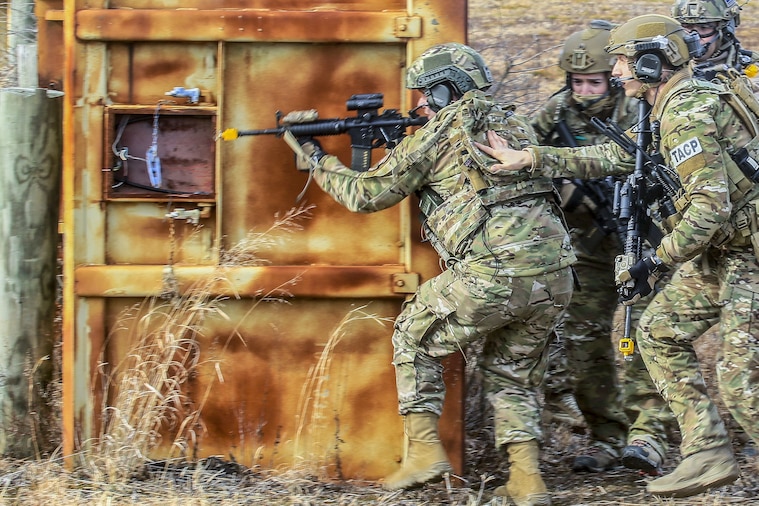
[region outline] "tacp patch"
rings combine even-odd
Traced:
[[[671,160],[676,168],[680,166],[684,162],[698,154],[702,153],[703,150],[699,140],[696,136],[678,145],[671,149],[670,154]]]

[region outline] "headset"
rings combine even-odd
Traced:
[[[634,44],[634,51],[641,51],[636,60],[633,71],[634,78],[644,83],[655,83],[661,80],[664,63],[664,54],[668,51],[672,51],[670,47],[670,41],[667,37],[661,36],[657,36],[648,42],[641,42]],[[683,40],[686,45],[689,58],[699,58],[705,54],[707,47],[701,43],[699,34],[686,32],[683,36]]]
[[[694,59],[702,57],[707,52],[708,46],[701,43],[701,39],[699,34],[695,32],[686,32],[683,38],[689,53],[689,57]]]
[[[643,83],[655,83],[660,81],[662,76],[663,64],[661,56],[659,54],[652,52],[640,54],[637,59],[633,70],[635,79]]]
[[[424,94],[427,99],[428,105],[433,111],[437,112],[451,103],[454,97],[454,91],[450,85],[445,83],[438,83],[429,88],[424,88]]]

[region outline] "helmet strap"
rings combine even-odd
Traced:
[[[718,36],[713,40],[702,44],[703,49],[702,50],[702,54],[705,55],[708,53],[710,48],[712,44],[720,44],[722,40],[721,32],[715,31],[711,33],[705,37],[710,37],[714,35]],[[717,47],[717,51],[719,51],[719,45]]]
[[[641,87],[639,89],[635,95],[635,98],[643,99],[648,90],[653,88],[654,87],[650,84],[652,83],[642,83]]]

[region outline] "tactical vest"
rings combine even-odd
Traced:
[[[601,178],[585,180],[581,179],[555,178],[554,183],[560,195],[561,209],[568,213],[576,212],[579,206],[583,205],[593,220],[593,226],[577,226],[573,231],[573,239],[582,251],[593,254],[608,235],[617,233],[619,227],[612,208],[613,192],[613,182],[610,186],[607,178]],[[588,133],[588,138],[579,143],[571,128],[577,124],[567,120],[573,90],[568,89],[556,104],[553,115],[553,130],[560,141],[552,145],[574,147],[599,143],[604,136],[598,131],[592,136]],[[607,116],[609,109],[604,109],[605,115],[598,118],[618,124],[625,110],[625,102],[623,92],[610,89],[604,100],[612,102],[611,115]],[[590,125],[590,116],[586,114],[584,122]],[[572,224],[571,217],[568,222]]]
[[[662,111],[669,100],[678,94],[705,91],[718,94],[720,98],[726,101],[753,137],[745,146],[728,148],[730,157],[726,165],[730,194],[733,211],[727,223],[715,233],[711,240],[712,245],[719,248],[748,245],[750,240],[759,259],[759,229],[757,215],[759,211],[759,184],[759,168],[755,165],[759,157],[759,102],[756,97],[750,90],[750,85],[744,76],[733,69],[720,73],[714,81],[708,81],[697,79],[684,79],[674,84],[673,89],[668,93],[664,102],[656,105],[656,111]],[[682,191],[674,203],[680,217],[690,204],[690,197]]]
[[[450,128],[442,126],[433,138],[439,140],[445,134],[462,169],[462,176],[451,196],[445,199],[427,186],[419,192],[424,231],[428,239],[446,264],[461,258],[467,253],[473,237],[489,217],[489,208],[513,201],[527,199],[536,195],[553,193],[553,183],[549,178],[529,179],[514,182],[515,175],[507,176],[508,180],[491,175],[485,168],[498,162],[480,151],[472,142],[476,140],[484,143],[486,130],[493,130],[509,141],[510,146],[519,149],[533,143],[528,126],[514,115],[513,107],[504,107],[493,103],[481,92],[468,92],[457,104],[457,108],[448,121]]]

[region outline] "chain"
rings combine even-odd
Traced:
[[[158,135],[159,113],[162,102],[159,101],[156,107],[153,120],[152,139],[152,146],[155,146],[157,152]]]
[[[176,246],[175,219],[169,219],[169,244],[170,248],[168,262],[167,266],[164,269],[162,281],[162,290],[160,296],[163,299],[171,299],[177,297],[179,294],[179,286],[174,269],[174,257]]]
[[[159,124],[160,108],[162,104],[174,103],[171,101],[161,100],[157,103],[153,119],[152,134],[152,142],[146,153],[146,162],[151,185],[156,188],[160,188],[162,183],[161,164],[158,154],[158,146]]]

